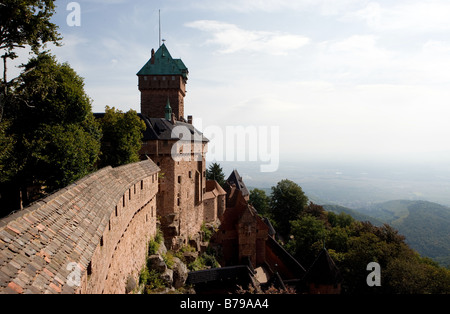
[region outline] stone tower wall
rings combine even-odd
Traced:
[[[141,113],[147,117],[156,118],[165,118],[165,107],[166,107],[168,98],[169,98],[172,111],[175,115],[176,118],[180,120],[184,115],[184,99],[186,92],[184,79],[180,76],[139,76],[139,89],[141,93]]]

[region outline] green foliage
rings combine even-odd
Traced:
[[[205,242],[209,242],[212,236],[213,236],[214,230],[206,225],[204,222],[201,227],[201,231],[203,234],[203,241]]]
[[[212,254],[206,252],[201,255],[193,262],[188,265],[188,269],[191,271],[195,271],[204,270],[210,268],[216,268],[220,267],[220,265],[217,261],[216,257]]]
[[[437,261],[444,266],[450,266],[450,234],[447,229],[450,224],[450,208],[431,202],[398,200],[376,204],[364,210],[367,214],[383,220],[398,230],[401,234],[405,236],[410,247],[418,251],[421,255],[430,257]]]
[[[387,224],[376,226],[369,222],[359,222],[344,212],[337,213],[325,210],[320,206],[311,203],[298,214],[296,219],[291,220],[291,236],[284,247],[306,267],[310,266],[323,246],[324,245],[340,270],[343,277],[343,293],[350,294],[380,293],[399,294],[450,294],[450,270],[439,266],[439,264],[429,258],[424,258],[408,246],[403,235],[399,234],[398,230]],[[369,273],[366,269],[370,262],[380,263],[382,287],[369,287],[365,281]],[[427,202],[418,204],[403,206],[399,215],[394,220],[400,220],[404,223],[409,221],[411,215],[414,218],[416,207],[428,207],[430,213],[434,208]],[[439,216],[445,220],[445,215]]]
[[[131,110],[125,113],[119,110],[107,106],[104,117],[100,119],[100,123],[103,133],[101,149],[101,161],[100,163],[102,167],[110,166],[115,167],[139,161],[139,150],[141,149],[142,141],[142,133],[146,128],[145,123],[140,119],[135,111]]]
[[[160,244],[157,242],[153,240],[149,242],[148,247],[148,255],[152,255],[156,254],[159,248]]]
[[[155,239],[150,240],[148,244],[148,255],[155,255],[159,249],[161,242],[162,244],[163,239],[163,235],[160,229],[158,229],[154,238]]]
[[[169,251],[164,254],[163,255],[162,257],[165,263],[169,269],[173,269],[174,263],[174,254],[170,251]]]
[[[7,167],[7,162],[11,157],[13,153],[13,149],[15,145],[15,139],[11,136],[8,135],[8,131],[9,123],[6,121],[2,121],[0,124],[0,148],[1,146],[0,153],[0,183],[7,181],[11,178],[11,167]]]
[[[29,45],[35,53],[47,42],[51,42],[58,44],[61,38],[57,31],[59,27],[51,22],[51,18],[55,12],[55,5],[53,0],[2,0],[0,8],[0,49],[7,49],[9,53],[19,46],[25,45]]]
[[[431,259],[421,257],[405,243],[405,237],[399,234],[397,230],[388,225],[377,227],[368,222],[359,222],[342,213],[338,215],[327,211],[325,220],[321,217],[315,217],[311,215],[303,215],[298,219],[292,222],[292,237],[286,246],[289,252],[296,256],[303,265],[310,265],[318,253],[323,244],[323,240],[328,251],[343,275],[343,292],[349,294],[374,293],[407,294],[423,294],[450,293],[450,270],[441,267]],[[366,283],[367,273],[366,266],[372,262],[376,262],[380,264],[382,272],[382,287],[369,287]]]
[[[160,278],[160,274],[155,270],[154,269],[150,270],[146,267],[140,272],[139,280],[139,284],[144,286],[144,294],[150,294],[155,290],[160,289],[165,287],[163,280]]]
[[[316,255],[323,246],[323,242],[326,236],[326,228],[324,222],[310,215],[305,215],[300,218],[291,222],[291,236],[290,240],[286,245],[286,247],[291,254],[297,257],[302,264],[309,265],[314,261]]]
[[[6,133],[9,138],[8,143],[14,145],[7,159],[0,160],[2,167],[8,168],[8,176],[2,179],[17,191],[24,191],[31,186],[43,186],[48,193],[67,185],[96,169],[96,163],[99,156],[101,131],[93,116],[89,97],[85,94],[83,79],[67,64],[61,64],[57,62],[55,57],[43,52],[29,61],[24,67],[25,71],[31,68],[35,70],[23,74],[8,99],[8,105],[5,109],[5,118],[9,125]],[[23,197],[22,202],[25,207],[29,201],[27,193],[22,193]]]
[[[220,186],[224,187],[226,182],[222,167],[217,163],[212,163],[206,170],[206,176],[207,180],[214,180],[218,182]]]
[[[270,206],[270,199],[265,192],[266,191],[259,189],[255,188],[250,191],[249,199],[249,203],[255,207],[259,214],[264,216],[268,214],[269,214]]]
[[[277,231],[283,236],[289,235],[291,226],[290,222],[297,219],[304,210],[308,202],[308,199],[299,185],[289,180],[282,180],[274,187],[272,187],[272,191],[270,205],[270,211],[273,218],[276,222],[278,227]]]
[[[98,158],[100,147],[98,139],[88,133],[81,125],[71,124],[67,125],[49,125],[43,126],[36,131],[31,146],[33,153],[34,164],[36,167],[34,173],[36,180],[42,184],[49,192],[66,186],[95,170],[94,166]]]

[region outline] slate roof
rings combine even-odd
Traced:
[[[189,71],[181,59],[173,59],[164,43],[160,47],[152,57],[137,74],[138,76],[151,75],[178,75],[182,76],[187,79]]]
[[[295,276],[297,278],[301,278],[305,275],[306,271],[304,267],[290,254],[273,238],[272,237],[268,237],[266,243],[266,244],[283,262]]]
[[[342,277],[339,270],[330,256],[327,250],[323,248],[310,268],[303,278],[304,282],[313,282],[319,284],[336,284],[342,281]]]
[[[163,118],[149,118],[139,113],[138,115],[144,122],[146,126],[146,129],[143,133],[143,141],[164,140],[172,140],[177,141],[181,139],[179,135],[177,136],[173,136],[176,134],[172,134],[175,127],[185,127],[190,133],[192,137],[191,139],[201,139],[201,141],[205,143],[210,141],[198,130],[192,125],[188,123],[177,121],[173,124],[169,121]],[[98,119],[102,118],[106,113],[94,113],[94,116]]]
[[[161,170],[150,160],[141,162],[116,168],[108,167],[90,175],[21,211],[0,220],[0,294],[18,293],[31,294],[56,293],[74,294],[77,287],[70,287],[67,282],[67,278],[74,268],[67,270],[69,263],[77,263],[83,272],[87,270],[89,264],[118,202],[131,185]]]
[[[227,180],[228,183],[233,184],[235,185],[238,190],[242,192],[242,194],[244,197],[249,195],[249,192],[242,178],[239,174],[237,170],[233,170],[233,171]]]
[[[160,140],[180,140],[179,132],[173,132],[176,127],[187,128],[192,137],[191,139],[197,139],[203,142],[209,142],[209,140],[198,130],[191,124],[179,121],[175,121],[174,125],[171,121],[169,121],[163,118],[148,118],[141,114],[137,115],[143,120],[147,127],[144,133],[143,141]]]

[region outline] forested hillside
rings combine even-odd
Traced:
[[[373,293],[406,294],[433,294],[450,293],[450,270],[440,266],[432,260],[416,252],[406,241],[404,236],[393,227],[387,224],[375,225],[369,221],[369,217],[350,210],[345,213],[345,208],[333,206],[322,207],[309,201],[300,187],[290,180],[283,180],[273,187],[269,196],[263,190],[253,189],[250,194],[250,203],[258,210],[259,214],[269,218],[277,231],[280,241],[289,253],[293,255],[304,267],[309,267],[324,245],[340,270],[343,278],[343,293],[350,294]],[[405,226],[409,223],[418,225],[416,212],[433,205],[424,203],[413,203],[399,208],[398,215],[390,215],[398,221],[402,221]],[[370,262],[379,263],[382,273],[382,285],[378,287],[369,287],[366,282],[367,273],[366,268]],[[435,208],[428,211],[429,215],[428,220],[435,221],[435,216],[439,211],[441,219],[445,219],[445,215]],[[350,214],[354,215],[363,221],[353,218]]]
[[[450,208],[443,206],[439,204],[425,201],[416,201],[398,200],[376,204],[365,209],[356,210],[359,212],[386,222],[398,230],[400,234],[404,235],[408,244],[422,255],[429,257],[445,266],[450,266]]]

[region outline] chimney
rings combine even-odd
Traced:
[[[188,124],[191,124],[192,126],[193,122],[193,116],[188,116]]]
[[[154,57],[155,53],[154,49],[152,49],[151,54],[151,64],[154,64],[155,62],[155,58]]]

